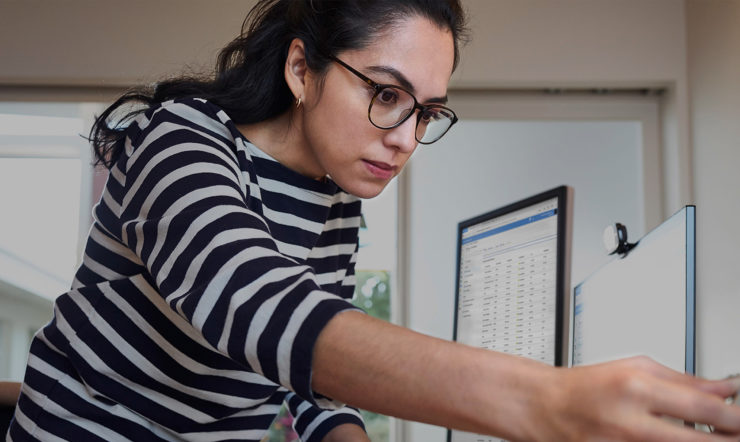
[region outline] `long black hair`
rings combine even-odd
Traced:
[[[203,77],[186,76],[168,79],[149,87],[136,88],[124,94],[96,118],[89,137],[94,149],[96,163],[111,168],[122,152],[126,126],[135,116],[147,108],[174,98],[197,97],[207,99],[223,109],[236,124],[248,124],[263,121],[285,112],[294,101],[284,77],[284,65],[290,43],[295,37],[303,40],[307,67],[317,74],[324,74],[331,60],[326,56],[334,56],[345,50],[360,49],[370,44],[373,38],[410,16],[421,16],[450,31],[454,41],[454,68],[459,60],[459,46],[466,39],[465,16],[458,0],[260,0],[247,16],[242,26],[241,34],[222,49],[218,56],[214,75]]]

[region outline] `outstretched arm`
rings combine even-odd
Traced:
[[[532,360],[462,345],[430,337],[354,312],[345,312],[334,317],[321,332],[314,349],[312,387],[318,392],[358,407],[407,419],[474,432],[500,436],[512,440],[576,440],[597,437],[621,440],[704,440],[708,441],[735,440],[740,433],[740,408],[725,404],[722,398],[731,395],[739,386],[730,381],[705,381],[674,372],[645,358],[635,358],[604,364],[567,369],[555,368]],[[702,433],[661,420],[662,415],[711,424],[733,435],[735,439]]]

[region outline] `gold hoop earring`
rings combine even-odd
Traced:
[[[301,106],[302,102],[302,100],[299,96],[299,98],[297,98],[296,103],[296,109],[297,109]]]

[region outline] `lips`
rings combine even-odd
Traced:
[[[384,179],[388,179],[393,177],[397,168],[397,167],[383,162],[379,162],[367,160],[363,160],[367,168],[372,174],[378,178]]]

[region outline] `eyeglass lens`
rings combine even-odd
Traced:
[[[416,102],[415,98],[403,89],[392,87],[384,87],[377,92],[371,102],[369,110],[369,116],[372,123],[381,128],[391,128],[396,126],[414,112]],[[416,135],[416,140],[421,143],[426,144],[432,143],[442,137],[453,123],[453,114],[444,107],[431,105],[429,106],[417,116]]]

